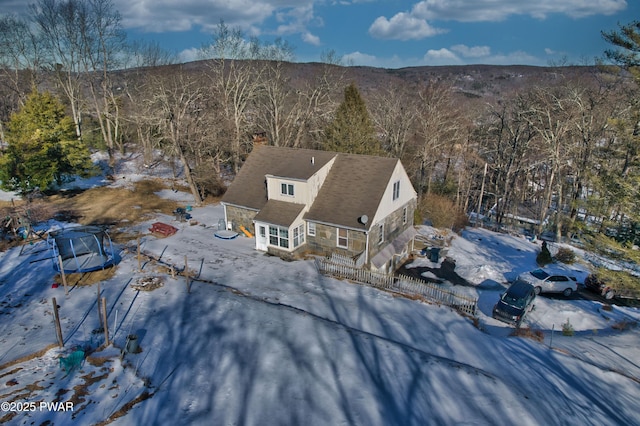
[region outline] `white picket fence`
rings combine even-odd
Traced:
[[[396,292],[407,295],[421,296],[431,301],[451,307],[461,312],[475,317],[477,310],[477,298],[470,297],[434,284],[426,282],[407,276],[396,276],[374,272],[342,264],[333,263],[327,259],[321,258],[316,258],[316,266],[320,273],[339,278],[346,279],[369,285],[374,287]]]

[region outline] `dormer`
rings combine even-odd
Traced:
[[[265,175],[267,188],[267,199],[299,204],[304,204],[307,208],[313,203],[336,158],[332,158],[310,176],[306,179],[272,175],[270,174]],[[311,155],[308,160],[310,168],[315,166],[315,158]]]

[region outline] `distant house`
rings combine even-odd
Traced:
[[[226,223],[237,232],[243,227],[255,235],[256,249],[287,258],[297,257],[309,253],[351,260],[357,265],[379,271],[390,271],[408,254],[409,246],[415,234],[413,220],[417,197],[416,193],[401,162],[397,159],[322,151],[256,145],[222,199]]]

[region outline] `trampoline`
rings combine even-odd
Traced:
[[[224,219],[219,219],[218,224],[218,229],[214,232],[214,236],[221,239],[228,240],[238,237],[239,233],[231,230],[231,223],[227,224]]]
[[[62,258],[63,269],[65,273],[88,272],[106,268],[108,266],[115,264],[115,255],[110,237],[106,231],[100,227],[96,226],[79,226],[50,232],[47,241],[51,252],[54,269],[60,272],[60,267],[58,256]]]

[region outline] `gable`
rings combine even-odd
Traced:
[[[371,224],[377,223],[395,211],[400,207],[417,198],[417,194],[405,170],[400,161],[398,161],[394,170],[391,175],[377,211],[375,217],[370,216]]]

